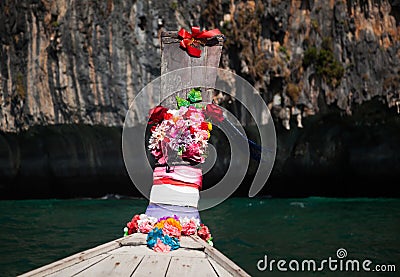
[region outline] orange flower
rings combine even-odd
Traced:
[[[178,221],[173,218],[169,218],[165,221],[169,224],[175,227],[179,230],[180,233],[182,229],[182,227],[179,221]]]

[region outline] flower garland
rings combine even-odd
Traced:
[[[209,104],[205,107],[200,103],[202,100],[200,89],[194,88],[188,94],[187,100],[176,96],[178,109],[168,109],[162,106],[158,106],[150,111],[149,124],[153,124],[151,131],[148,148],[161,165],[168,162],[167,148],[173,150],[177,157],[192,163],[204,163],[207,153],[208,140],[212,129],[212,124],[206,120],[206,115],[211,122],[211,120],[222,121],[223,119],[222,111],[217,105]]]
[[[176,96],[178,109],[169,109],[162,106],[158,106],[150,110],[149,121],[148,123],[152,125],[148,148],[161,165],[167,163],[169,150],[173,150],[182,160],[197,163],[203,163],[207,155],[207,151],[208,141],[212,127],[211,122],[222,122],[224,119],[222,109],[216,105],[212,104],[204,105],[200,103],[202,100],[200,89],[194,88],[188,93],[187,100]],[[197,235],[212,246],[213,245],[212,238],[208,227],[201,223],[199,219],[185,217],[181,218],[175,215],[174,217],[164,217],[159,219],[142,214],[134,216],[124,229],[124,237],[137,232],[147,234],[147,246],[157,252],[167,252],[180,248],[180,236]]]
[[[126,236],[135,233],[142,233],[147,234],[147,246],[157,252],[167,252],[178,249],[180,246],[180,238],[182,235],[187,236],[196,234],[201,238],[212,246],[213,246],[212,237],[208,227],[200,223],[199,219],[185,217],[180,219],[178,216],[170,217],[164,217],[159,219],[142,214],[134,216],[124,229],[124,236]]]

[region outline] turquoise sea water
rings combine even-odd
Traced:
[[[201,212],[202,219],[209,227],[214,237],[215,247],[252,275],[257,276],[271,276],[294,275],[293,271],[282,273],[274,266],[272,273],[268,269],[262,272],[257,269],[257,262],[266,255],[271,259],[299,260],[312,259],[319,261],[331,257],[337,259],[336,252],[341,247],[347,251],[347,259],[369,260],[373,262],[370,268],[375,264],[396,265],[396,272],[377,273],[355,272],[347,273],[326,269],[316,274],[327,276],[400,276],[400,199],[337,199],[312,197],[303,199],[259,199],[233,198],[212,209]],[[83,200],[54,200],[0,201],[0,276],[14,276],[99,244],[121,237],[124,225],[134,214],[144,212],[148,201],[141,199],[107,200],[81,199]],[[310,272],[296,273],[295,276],[310,276]]]

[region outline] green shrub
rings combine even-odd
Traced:
[[[334,56],[332,49],[332,43],[330,38],[325,38],[322,43],[322,48],[319,52],[316,47],[309,47],[305,52],[303,58],[303,66],[306,68],[311,65],[315,66],[316,73],[320,76],[326,81],[328,85],[335,87],[340,84],[340,80],[341,80],[344,74],[345,70],[343,66]]]
[[[309,66],[316,62],[318,56],[318,52],[317,48],[312,46],[313,47],[310,47],[305,51],[303,59],[303,67],[307,68]]]

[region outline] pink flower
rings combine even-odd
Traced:
[[[203,130],[199,130],[198,132],[199,136],[203,138],[203,140],[207,140],[209,136],[209,135],[208,131]]]
[[[214,104],[208,104],[206,107],[206,115],[212,120],[215,122],[222,122],[224,119],[223,113],[222,109],[218,106]]]
[[[201,162],[200,163],[204,162],[204,158],[200,153],[200,147],[199,145],[195,143],[191,143],[185,150],[182,154],[182,159],[187,161],[191,161],[197,163]]]
[[[196,224],[192,219],[191,221],[187,223],[182,226],[182,234],[185,235],[192,235],[196,233]]]
[[[209,231],[208,227],[203,224],[200,224],[200,228],[197,232],[198,236],[204,240],[206,241],[210,239],[211,237],[210,231]]]
[[[151,151],[151,152],[153,156],[157,159],[159,159],[162,155],[162,153],[160,149],[157,148]]]
[[[146,234],[150,232],[153,228],[154,226],[149,222],[142,222],[139,226],[139,228],[138,228],[140,232]]]
[[[165,225],[164,226],[162,230],[164,235],[168,235],[172,237],[176,237],[179,238],[181,234],[178,228],[172,225],[167,222],[163,224]]]
[[[197,122],[199,123],[203,121],[204,121],[204,115],[202,111],[190,105],[186,113],[185,114],[186,118],[187,118],[193,121],[193,122]]]
[[[187,118],[190,118],[192,114],[197,113],[198,113],[198,111],[195,107],[191,106],[189,106],[187,111],[186,112],[184,116]]]
[[[164,253],[170,252],[171,247],[169,245],[165,245],[160,239],[157,239],[157,242],[153,249],[155,252],[159,252]]]

